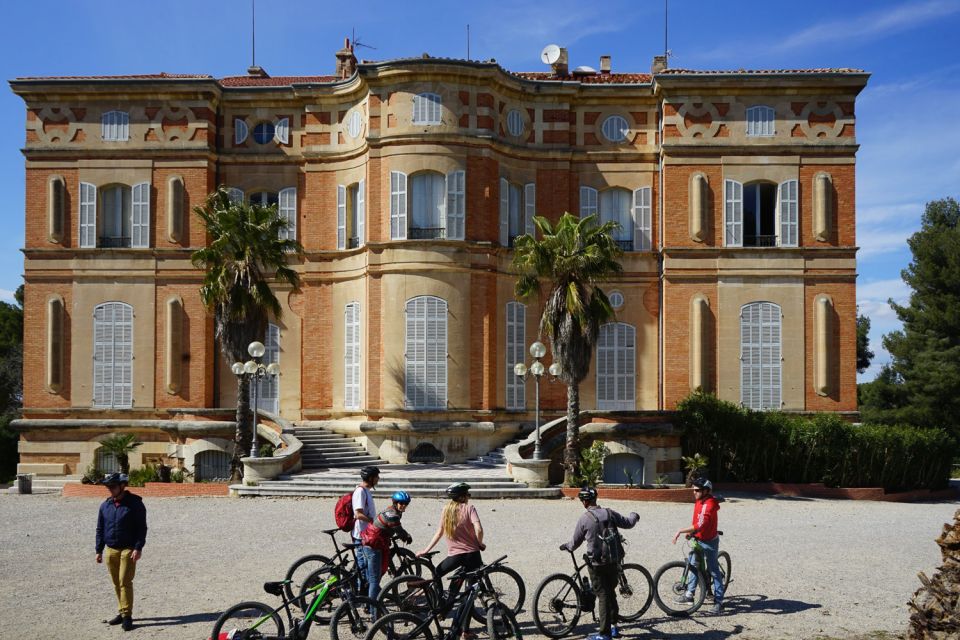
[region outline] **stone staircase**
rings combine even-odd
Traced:
[[[468,460],[468,463],[475,465],[481,465],[503,467],[505,468],[506,462],[504,451],[506,444],[485,454]]]
[[[360,467],[370,464],[381,466],[387,463],[378,458],[368,454],[364,448],[353,439],[318,427],[305,428],[297,427],[295,437],[301,441],[303,445],[301,456],[304,471],[339,468]]]

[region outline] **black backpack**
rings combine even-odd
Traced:
[[[601,523],[600,519],[591,511],[587,511],[596,521],[598,525],[602,523],[602,528],[598,535],[601,553],[599,558],[594,558],[594,564],[603,565],[619,564],[623,559],[624,555],[624,551],[622,543],[622,538],[617,528],[612,523],[610,510],[606,508],[607,519]]]

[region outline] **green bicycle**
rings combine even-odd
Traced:
[[[668,615],[677,617],[691,615],[700,608],[708,594],[712,597],[713,585],[701,544],[697,539],[687,535],[686,560],[669,562],[662,566],[654,576],[654,597],[657,604]],[[731,580],[731,559],[729,553],[722,551],[717,555],[725,591]],[[689,586],[695,576],[696,582],[692,597],[693,601],[689,603],[679,601],[689,590]],[[723,532],[719,530],[718,535],[722,536]]]
[[[308,637],[311,627],[318,620],[317,613],[321,605],[337,590],[339,579],[335,573],[324,581],[305,590],[304,595],[313,596],[302,620],[294,617],[290,607],[296,603],[287,597],[285,592],[290,580],[264,583],[264,592],[282,598],[281,607],[273,608],[263,603],[252,601],[242,602],[226,610],[216,621],[210,640],[304,640]],[[364,597],[354,597],[340,606],[331,621],[331,627],[345,622],[350,635],[356,638],[363,638],[374,621],[381,615],[382,611],[376,602]],[[283,620],[279,614],[282,609],[285,613],[290,631],[286,633]],[[338,637],[337,629],[331,629],[331,637]],[[345,634],[341,630],[339,637],[344,638]]]

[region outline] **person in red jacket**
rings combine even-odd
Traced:
[[[696,538],[702,547],[708,570],[713,580],[714,604],[710,613],[717,614],[721,612],[724,593],[723,578],[718,561],[719,546],[718,521],[719,501],[712,494],[712,484],[708,479],[700,477],[693,481],[693,489],[696,500],[694,510],[692,526],[679,529],[672,540],[675,545],[681,534]],[[693,573],[687,588],[687,592],[676,599],[678,604],[691,604],[697,584],[697,574]]]

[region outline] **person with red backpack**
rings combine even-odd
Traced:
[[[599,629],[597,634],[590,636],[590,640],[607,640],[620,636],[617,626],[619,611],[616,595],[619,567],[624,556],[618,528],[633,528],[639,520],[639,515],[633,511],[626,517],[611,509],[600,508],[597,504],[598,493],[594,487],[583,487],[577,494],[585,510],[576,523],[573,535],[570,541],[559,546],[562,551],[574,551],[583,543],[587,544],[585,557],[588,563],[591,584],[597,599]]]
[[[376,514],[372,491],[378,483],[380,478],[380,470],[377,466],[367,465],[360,469],[361,482],[352,493],[344,496],[339,499],[335,507],[335,518],[337,526],[344,531],[350,531],[353,543],[357,545],[363,545],[362,534],[373,520]],[[366,560],[362,551],[362,546],[358,546],[356,554],[357,569],[363,575],[371,575],[366,566]]]
[[[712,493],[712,484],[707,478],[699,477],[692,482],[695,500],[692,526],[679,529],[672,540],[674,545],[681,535],[696,538],[702,547],[708,570],[713,580],[714,603],[710,613],[717,615],[721,613],[724,593],[724,582],[718,561],[719,545],[718,522],[719,501]],[[680,604],[692,604],[697,584],[697,572],[692,572],[686,592],[675,599]]]
[[[362,550],[367,568],[368,596],[372,599],[376,599],[379,594],[381,576],[385,574],[389,565],[391,551],[390,540],[395,537],[409,544],[412,542],[412,537],[401,525],[402,517],[412,498],[406,491],[397,491],[391,496],[392,502],[391,506],[379,513],[373,521],[362,531],[361,538],[363,545]]]

